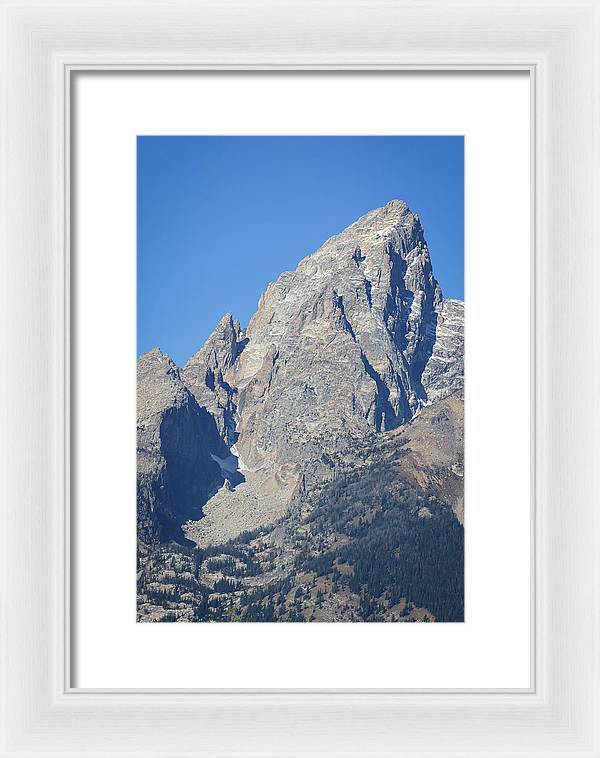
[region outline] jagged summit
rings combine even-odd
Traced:
[[[229,311],[223,315],[216,328],[215,332],[219,331],[219,330],[240,332],[241,327],[239,321],[235,319],[232,311]]]
[[[220,370],[224,372],[232,365],[237,357],[242,337],[239,321],[234,320],[232,312],[228,312],[222,318],[212,333],[199,351],[189,358],[184,367],[184,372],[194,367],[202,367],[206,366],[211,370]]]
[[[228,312],[223,317],[202,348],[188,360],[182,371],[183,379],[198,401],[212,413],[227,446],[235,443],[235,391],[225,378],[245,345],[239,322],[233,319],[232,313]]]
[[[374,208],[368,211],[361,216],[344,229],[342,233],[377,221],[385,223],[394,223],[407,214],[414,215],[406,201],[398,199],[392,199],[380,207]]]
[[[232,381],[240,389],[239,447],[247,458],[257,460],[263,456],[289,458],[299,443],[313,443],[317,435],[336,439],[348,434],[390,429],[408,420],[427,399],[420,377],[433,351],[437,318],[442,302],[442,294],[433,273],[422,226],[405,202],[397,200],[367,213],[301,261],[294,272],[285,272],[267,288],[245,332],[248,342],[232,371]]]
[[[394,210],[399,209],[403,210],[408,208],[408,204],[404,201],[399,199],[392,199],[385,204],[382,208],[376,209],[374,210],[378,211],[384,209]]]
[[[341,231],[326,240],[320,248],[307,256],[299,265],[337,244],[342,244],[349,238],[369,238],[378,235],[382,237],[393,232],[394,229],[399,230],[415,224],[420,227],[420,221],[418,215],[412,212],[407,203],[401,200],[392,200],[385,205],[367,212]],[[393,247],[386,252],[393,252]]]
[[[185,400],[186,391],[181,379],[179,369],[169,356],[156,347],[142,355],[138,360],[137,369],[137,393],[138,415],[141,413],[146,415],[160,412],[166,407],[172,405],[181,405]]]
[[[343,231],[347,231],[357,227],[380,223],[385,225],[397,223],[405,216],[414,216],[418,221],[418,216],[412,212],[407,202],[399,199],[393,199],[382,206],[371,210],[364,214]]]
[[[156,346],[149,350],[145,353],[140,356],[138,360],[143,363],[152,361],[156,360],[161,361],[165,360],[165,361],[173,363],[172,359],[170,357],[167,353],[164,353],[160,347]]]

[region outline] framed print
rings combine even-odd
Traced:
[[[598,657],[597,392],[598,92],[598,2],[521,2],[518,13],[501,3],[298,4],[45,2],[3,3],[3,229],[5,233],[4,407],[2,754],[207,755],[409,754],[598,756]]]

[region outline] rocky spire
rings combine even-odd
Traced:
[[[188,360],[182,371],[182,378],[196,398],[199,404],[207,408],[214,417],[218,427],[227,445],[232,445],[234,441],[235,419],[235,391],[226,380],[226,376],[245,345],[239,322],[234,320],[230,311],[221,320],[202,348]]]
[[[437,319],[442,306],[442,293],[432,271],[429,253],[420,220],[403,201],[395,200],[370,212],[324,243],[317,251],[302,260],[294,272],[286,272],[268,286],[246,331],[247,345],[230,375],[240,390],[238,424],[240,435],[238,446],[247,460],[295,458],[313,445],[334,445],[345,436],[391,429],[407,421],[428,400],[420,379],[434,347]]]
[[[201,518],[203,505],[213,487],[221,482],[221,473],[211,454],[226,454],[226,450],[212,417],[205,409],[200,407],[181,379],[180,371],[169,357],[156,348],[140,357],[137,367],[137,501],[138,535],[143,542],[185,541],[180,525],[187,520]]]

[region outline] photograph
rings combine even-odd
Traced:
[[[0,758],[91,756],[102,758],[351,758],[600,758],[600,517],[600,340],[600,149],[600,0],[431,0],[191,2],[187,0],[0,0],[4,69],[0,63],[0,176],[0,257],[5,275],[2,396],[4,568],[0,573]]]
[[[137,136],[137,622],[464,622],[464,138],[460,136]]]

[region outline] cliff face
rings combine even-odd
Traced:
[[[396,200],[366,214],[303,260],[293,272],[285,272],[265,290],[245,332],[229,313],[181,371],[157,349],[141,358],[138,367],[138,517],[141,542],[192,541],[204,549],[285,520],[293,509],[336,480],[340,464],[374,439],[397,430],[401,432],[411,420],[451,395],[461,399],[463,388],[463,303],[444,299],[434,275],[421,221],[404,202]],[[445,478],[454,488],[445,501],[440,490],[436,495],[461,522],[463,509],[456,497],[456,477]],[[413,465],[430,488],[422,458],[412,457]],[[443,439],[447,424],[433,425]]]
[[[236,390],[225,379],[243,349],[245,342],[241,333],[239,322],[233,320],[232,314],[227,313],[201,349],[188,360],[182,371],[182,379],[194,395],[199,404],[205,407],[213,416],[223,439],[227,445],[233,445],[235,441]]]
[[[171,360],[157,348],[139,358],[137,370],[137,513],[139,538],[146,543],[163,542],[173,539],[180,542],[185,540],[180,525],[187,520],[201,518],[203,506],[212,490],[222,482],[221,471],[211,454],[228,454],[213,418],[206,408],[200,406],[182,381],[179,370]]]
[[[442,308],[442,295],[434,276],[420,221],[403,202],[395,201],[367,214],[302,261],[294,272],[286,272],[267,288],[246,331],[247,344],[230,372],[231,382],[239,388],[238,425],[240,454],[251,465],[277,461],[296,461],[304,445],[314,449],[335,445],[335,441],[373,431],[392,429],[410,419],[427,398],[420,378],[434,348],[437,320]]]
[[[432,354],[427,362],[421,378],[422,383],[428,402],[434,402],[455,393],[462,393],[464,388],[464,302],[452,299],[443,300],[442,306],[437,315],[435,339]]]

